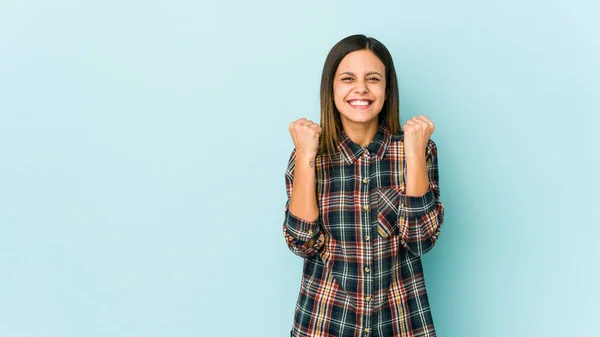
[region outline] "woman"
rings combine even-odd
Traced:
[[[440,198],[436,145],[430,138],[435,126],[426,116],[414,117],[400,128],[398,83],[391,56],[386,47],[375,39],[360,35],[352,35],[338,42],[327,55],[321,81],[321,125],[303,118],[291,123],[289,128],[295,147],[291,154],[285,176],[288,200],[285,209],[284,236],[290,250],[304,259],[303,272],[291,336],[309,337],[382,336],[436,336],[428,301],[420,256],[431,249],[439,237],[444,211]]]

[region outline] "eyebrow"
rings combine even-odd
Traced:
[[[344,74],[353,76],[357,76],[354,73],[350,72],[344,72],[337,76],[345,75]],[[369,75],[375,74],[380,76],[383,77],[382,75],[377,72],[373,71],[372,72],[368,72],[366,75],[368,76]]]

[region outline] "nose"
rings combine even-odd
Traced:
[[[368,92],[368,89],[365,83],[359,83],[355,89],[355,92],[359,94],[363,94]]]

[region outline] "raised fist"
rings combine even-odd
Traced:
[[[305,118],[301,118],[289,124],[289,131],[291,136],[297,153],[299,152],[305,154],[317,156],[316,155],[318,151],[319,138],[322,131],[321,127],[317,124]]]
[[[414,117],[407,121],[403,127],[404,133],[404,150],[405,156],[411,156],[424,155],[430,138],[435,129],[433,122],[427,117],[423,115]]]

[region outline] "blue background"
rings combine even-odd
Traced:
[[[285,197],[284,173],[293,145],[286,126],[300,116],[319,121],[318,89],[323,63],[330,48],[343,37],[360,32],[377,38],[391,50],[400,80],[402,123],[414,115],[427,114],[437,126],[432,139],[438,144],[442,198],[446,208],[445,224],[437,247],[423,257],[434,319],[440,336],[597,336],[599,259],[600,255],[598,203],[600,51],[597,1],[493,1],[249,1],[25,1],[0,1],[0,337],[40,336],[288,336],[300,283],[302,260],[286,248],[282,232]]]

